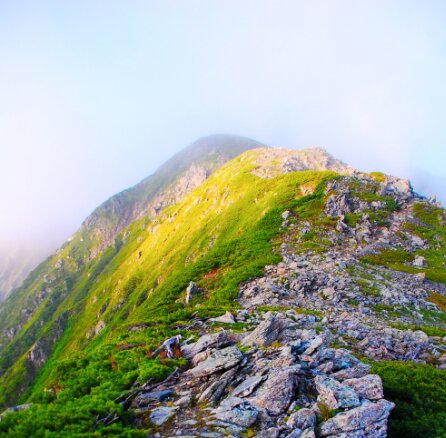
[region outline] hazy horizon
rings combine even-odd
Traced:
[[[106,2],[78,2],[74,4],[46,1],[37,3],[5,1],[0,4],[0,52],[4,67],[0,71],[0,185],[2,204],[0,220],[0,257],[14,247],[38,248],[48,254],[70,236],[93,209],[114,194],[139,182],[175,153],[198,138],[215,133],[228,133],[246,136],[272,146],[297,149],[318,146],[361,171],[378,170],[412,180],[416,191],[428,196],[434,193],[446,204],[445,139],[446,57],[446,4],[434,1],[368,1],[359,3],[351,1],[312,2],[294,1],[229,1],[219,2],[191,1]]]

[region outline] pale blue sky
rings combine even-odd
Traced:
[[[365,171],[378,170],[413,179],[416,189],[427,194],[435,193],[446,202],[446,110],[446,5],[444,1],[341,0],[296,1],[227,0],[129,1],[34,1],[0,0],[0,242],[26,240],[39,247],[45,240],[59,245],[101,201],[150,174],[158,165],[197,138],[211,133],[233,133],[247,136],[271,145],[292,148],[320,146],[352,165]]]

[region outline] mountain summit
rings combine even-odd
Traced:
[[[0,308],[0,403],[5,407],[23,403],[1,417],[0,434],[34,433],[38,436],[120,435],[274,437],[386,437],[388,429],[395,436],[443,436],[446,405],[441,395],[445,390],[446,340],[446,212],[432,201],[414,193],[408,181],[378,173],[367,174],[351,168],[319,148],[296,151],[269,148],[251,140],[230,136],[212,136],[200,140],[181,152],[140,184],[107,200],[84,223],[72,240],[36,269]]]

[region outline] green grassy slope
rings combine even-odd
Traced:
[[[122,245],[122,237],[118,237],[113,246],[113,239],[124,226],[131,222],[132,218],[142,212],[147,204],[177,180],[193,163],[198,164],[211,172],[233,157],[248,149],[261,146],[258,142],[241,137],[229,135],[217,135],[200,139],[176,155],[162,166],[158,171],[135,186],[111,198],[93,212],[70,242],[66,243],[57,253],[39,266],[28,276],[23,285],[0,306],[0,377],[15,389],[15,395],[11,398],[5,394],[0,402],[11,404],[35,376],[38,368],[26,362],[26,352],[38,341],[37,350],[48,356],[67,321],[65,312],[60,309],[61,304],[72,313],[74,308],[83,307],[80,303],[94,283],[97,276],[108,264]],[[21,379],[16,379],[15,374],[9,368],[18,361],[22,365]],[[91,255],[98,251],[98,246],[103,249],[101,253],[91,261]],[[102,247],[104,241],[112,242],[106,248]],[[70,300],[69,306],[65,300]]]
[[[238,283],[260,274],[264,265],[278,261],[279,257],[273,253],[271,239],[278,233],[282,219],[279,215],[301,197],[300,184],[313,185],[330,176],[329,172],[306,172],[292,173],[267,180],[251,175],[253,152],[247,152],[229,163],[175,207],[167,208],[156,221],[139,220],[127,230],[125,241],[120,241],[99,259],[93,262],[75,278],[69,295],[65,296],[39,334],[49,336],[62,319],[64,332],[53,348],[53,353],[38,374],[33,387],[26,390],[26,383],[30,383],[38,371],[30,372],[25,351],[13,365],[3,359],[4,365],[11,365],[0,380],[3,390],[2,403],[9,404],[17,402],[17,394],[22,392],[20,401],[33,400],[39,402],[27,413],[22,413],[20,423],[25,425],[27,416],[41,418],[42,427],[48,427],[48,415],[66,416],[66,423],[51,426],[58,434],[90,431],[96,414],[120,409],[112,403],[112,399],[135,382],[164,376],[174,364],[147,359],[146,352],[153,349],[165,338],[177,333],[174,327],[190,317],[193,311],[212,316],[234,307]],[[187,306],[179,300],[190,280],[194,280],[203,290],[203,295]],[[88,340],[98,320],[105,322],[105,329]],[[129,332],[127,327],[144,323],[145,330]],[[58,256],[71,263],[73,256],[63,252]],[[127,350],[116,349],[121,344],[138,345]]]

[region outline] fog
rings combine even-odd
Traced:
[[[199,137],[214,133],[232,133],[250,137],[275,147],[298,148],[321,146],[351,165],[366,171],[378,170],[412,179],[416,190],[427,195],[434,193],[446,203],[445,159],[446,103],[446,3],[438,1],[262,1],[193,1],[70,1],[1,1],[0,8],[0,257],[12,247],[25,245],[30,252],[49,253],[78,228],[84,218],[106,198],[144,178],[170,156]]]

